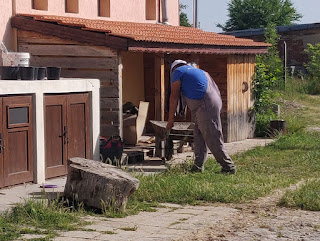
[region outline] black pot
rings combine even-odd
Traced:
[[[45,78],[46,74],[46,68],[44,67],[38,67],[37,70],[38,68],[37,79],[38,80],[43,80]]]
[[[17,80],[18,78],[19,67],[11,66],[1,66],[0,69],[0,74],[1,78],[0,79],[7,80]]]
[[[35,74],[35,68],[33,67],[20,67],[20,74],[21,80],[34,80]]]
[[[47,67],[47,76],[48,80],[58,80],[60,79],[61,69],[60,67]]]
[[[34,67],[34,78],[32,79],[37,80],[38,74],[38,67]]]
[[[284,134],[287,132],[287,128],[286,121],[284,120],[271,120],[270,123],[270,129],[273,131],[280,132]]]

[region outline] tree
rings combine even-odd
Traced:
[[[227,32],[229,31],[250,29],[253,28],[264,28],[268,26],[268,24],[274,24],[275,26],[286,25],[291,25],[302,17],[297,11],[294,7],[291,0],[232,0],[228,4],[228,16],[229,18],[224,25],[220,24],[216,26],[222,28],[222,30]]]
[[[185,14],[182,10],[187,8],[187,5],[179,4],[180,16],[180,26],[191,27],[193,26],[190,24],[186,13]]]

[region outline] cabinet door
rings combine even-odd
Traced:
[[[67,116],[68,141],[68,158],[77,157],[88,158],[88,159],[92,158],[91,151],[91,147],[90,143],[91,136],[89,113],[89,93],[84,93],[82,94],[72,94],[68,95]]]
[[[44,100],[45,102],[45,146],[46,178],[61,176],[67,174],[67,133],[66,109],[67,103],[67,97],[63,95],[53,95],[51,96],[45,96]]]
[[[3,103],[2,110],[3,118],[2,122],[3,134],[3,162],[4,184],[6,186],[18,184],[33,181],[33,138],[32,131],[33,133],[32,125],[33,127],[32,118],[32,96],[14,96],[12,97],[3,97]]]

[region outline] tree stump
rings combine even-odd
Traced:
[[[69,198],[73,198],[77,201],[81,202],[85,205],[100,209],[111,208],[116,209],[121,211],[125,210],[128,199],[139,186],[139,180],[133,177],[129,174],[114,166],[95,161],[82,158],[71,158],[68,162],[68,172],[67,181],[65,186],[64,195]]]

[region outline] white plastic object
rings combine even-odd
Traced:
[[[27,67],[29,66],[30,54],[31,53],[19,52],[8,52],[6,55],[3,51],[2,56],[3,62],[3,66],[16,66]]]

